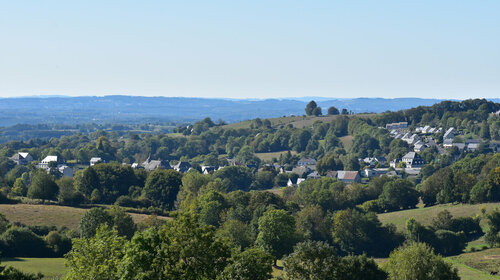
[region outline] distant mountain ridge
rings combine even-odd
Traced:
[[[124,96],[117,95],[99,97],[94,96],[78,97],[34,97],[0,98],[0,126],[8,126],[18,124],[29,124],[52,123],[69,124],[94,122],[99,123],[127,123],[173,121],[180,122],[190,122],[204,118],[209,117],[215,120],[221,119],[227,122],[235,122],[249,119],[278,117],[286,115],[303,115],[305,106],[309,101],[291,99],[274,99],[258,100],[203,98]],[[429,106],[442,101],[438,99],[406,98],[385,99],[380,98],[327,99],[321,98],[317,102],[325,115],[329,106],[336,106],[340,111],[343,107],[355,113],[372,112],[377,113],[405,109],[420,106]]]

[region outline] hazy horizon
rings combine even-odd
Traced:
[[[254,97],[256,98],[248,97],[214,97],[192,96],[157,96],[153,95],[149,96],[143,95],[121,94],[88,95],[53,95],[48,94],[44,95],[31,95],[9,96],[0,96],[0,98],[66,98],[89,97],[107,97],[122,96],[133,97],[162,98],[188,98],[211,99],[243,100],[270,100],[274,99],[281,100],[316,100],[314,99],[323,100],[340,100],[363,99],[386,99],[390,100],[397,99],[418,99],[441,100],[461,100],[472,99],[470,98],[461,99],[455,98],[435,98],[429,97],[429,98],[410,96],[390,97],[390,98],[378,96],[369,97],[365,96],[353,97],[338,97],[316,96],[298,96],[294,97],[290,96],[278,97]],[[487,99],[500,99],[498,98],[484,98]]]

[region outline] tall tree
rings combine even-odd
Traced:
[[[349,280],[353,279],[360,280],[386,280],[386,273],[380,269],[374,261],[367,258],[363,255],[357,256],[352,255],[342,258],[337,257],[335,249],[326,242],[321,242],[307,241],[297,244],[294,249],[294,252],[283,260],[284,266],[284,278],[288,280],[300,280],[304,279],[315,280]]]
[[[80,233],[81,237],[85,238],[89,238],[95,235],[97,229],[104,225],[108,226],[110,229],[113,225],[113,219],[109,213],[105,209],[101,208],[93,208],[84,213],[81,219],[79,227],[80,229]]]
[[[256,244],[274,256],[275,260],[279,259],[284,255],[290,253],[297,238],[295,228],[295,219],[284,210],[269,209],[258,220],[258,228],[259,232],[257,237]]]
[[[411,242],[399,248],[392,252],[385,266],[384,266],[389,275],[389,280],[404,280],[408,279],[421,280],[459,280],[457,269],[453,268],[450,264],[446,263],[441,257],[435,254],[433,249],[429,245],[422,243]]]
[[[54,180],[52,176],[46,173],[44,169],[40,169],[36,171],[36,172],[32,180],[27,193],[28,197],[42,199],[55,200],[57,196],[58,191],[58,187]]]
[[[146,181],[145,186],[143,190],[143,195],[147,198],[151,200],[155,205],[162,207],[166,209],[172,209],[174,205],[173,205],[179,191],[180,187],[182,183],[182,174],[176,171],[172,170],[157,169],[149,174]]]
[[[486,215],[487,222],[488,226],[488,230],[486,232],[485,239],[487,243],[491,246],[499,246],[500,244],[500,212],[498,208],[496,208],[496,209]]]
[[[271,279],[272,275],[272,271],[273,257],[268,253],[262,249],[257,247],[258,248],[250,248],[240,253],[233,257],[233,262],[226,267],[222,275],[221,280],[262,280]]]
[[[124,237],[120,237],[116,231],[112,231],[107,226],[103,226],[97,230],[95,237],[87,238],[75,239],[72,250],[66,255],[66,264],[69,270],[64,279],[71,280],[87,279],[104,280],[116,280],[120,279],[118,273],[119,267],[123,260],[124,252],[127,242]]]
[[[285,278],[290,280],[301,279],[320,280],[337,279],[339,272],[338,266],[339,262],[335,249],[326,242],[305,241],[297,244],[294,249],[293,253],[286,257],[283,261]]]
[[[91,194],[94,189],[100,189],[99,179],[97,174],[94,168],[92,167],[88,167],[82,172],[84,173],[77,173],[75,184],[78,190],[84,194],[89,198]]]
[[[158,230],[152,228],[135,235],[126,251],[126,255],[122,264],[121,279],[185,279],[189,280],[208,279],[214,279],[221,274],[230,261],[230,255],[229,248],[215,237],[215,227],[197,224],[197,218],[189,215],[181,215],[174,220],[169,222],[166,226]]]
[[[306,115],[311,116],[309,115],[313,115],[313,111],[318,107],[316,102],[314,100],[310,101],[306,106],[305,109]]]
[[[419,194],[415,188],[414,184],[410,181],[405,179],[398,179],[393,181],[388,182],[384,185],[382,193],[379,198],[379,204],[385,209],[389,211],[393,211],[403,209],[414,208],[418,203]]]
[[[490,128],[487,122],[487,121],[484,120],[481,125],[481,129],[480,130],[479,135],[482,139],[489,140],[491,137],[490,132]]]

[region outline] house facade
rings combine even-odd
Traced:
[[[406,167],[413,168],[417,168],[422,167],[425,163],[418,153],[414,152],[408,152],[402,159],[403,162],[405,162],[406,166]]]
[[[92,157],[90,160],[90,166],[93,166],[98,163],[103,162],[102,158],[98,157]]]
[[[18,165],[25,165],[29,164],[29,162],[33,161],[33,159],[31,155],[29,153],[25,152],[18,152],[11,157],[9,158],[13,161]]]
[[[59,157],[58,156],[54,156],[50,155],[48,156],[47,156],[38,164],[38,168],[42,168],[47,170],[49,169],[49,165],[51,162],[55,162],[57,164],[61,162]]]

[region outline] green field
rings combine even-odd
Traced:
[[[489,272],[500,270],[500,248],[496,248],[470,253],[466,253],[456,256],[446,258],[446,260],[454,265],[459,271],[460,276],[464,280],[481,280],[500,279],[500,276],[491,276]]]
[[[64,258],[7,258],[2,260],[2,266],[11,266],[20,270],[24,272],[36,273],[40,272],[45,275],[45,279],[58,279],[66,273],[67,269],[64,265]]]
[[[81,218],[88,209],[54,205],[43,205],[21,204],[0,204],[0,213],[4,214],[10,222],[19,222],[28,225],[46,225],[50,226],[53,225],[59,228],[64,226],[70,229],[77,230]],[[150,216],[149,215],[143,214],[129,213],[137,224]],[[167,219],[164,217],[158,217],[161,218]]]
[[[490,271],[496,271],[500,270],[500,248],[496,248],[472,253],[464,253],[460,255],[443,258],[445,261],[450,263],[458,269],[459,275],[462,280],[493,280],[500,279],[500,277],[490,275]],[[378,258],[374,260],[381,266],[387,261],[387,258]]]
[[[268,119],[273,127],[278,127],[282,125],[286,125],[290,124],[297,128],[309,127],[312,126],[315,121],[328,122],[339,116],[337,115],[311,116],[307,116],[288,116],[276,118],[270,118]],[[224,128],[238,129],[241,128],[250,128],[252,121],[250,120],[229,124],[222,126]],[[346,115],[350,117],[356,116],[354,117],[368,118],[374,116],[374,114],[357,114],[355,115]]]
[[[425,207],[408,210],[379,214],[378,216],[381,222],[385,224],[391,223],[396,225],[399,230],[403,230],[408,219],[412,217],[419,222],[425,225],[429,225],[434,217],[436,217],[438,213],[444,210],[448,210],[454,217],[471,217],[480,214],[481,208],[485,208],[487,211],[491,211],[496,207],[500,207],[500,203],[484,203],[482,204],[445,204],[429,207]]]
[[[280,155],[288,153],[288,151],[282,151],[278,152],[260,153],[255,153],[256,156],[261,160],[266,161],[270,161],[274,158],[279,159]],[[298,154],[294,151],[291,151],[292,156]]]
[[[343,147],[347,150],[348,150],[352,147],[353,143],[353,137],[352,135],[348,135],[346,136],[340,137],[339,139],[342,144]]]

